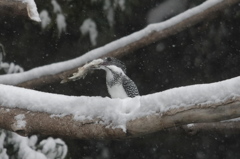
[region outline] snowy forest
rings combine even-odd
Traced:
[[[240,132],[240,74],[239,70],[240,58],[240,0],[180,0],[90,0],[86,1],[76,0],[52,0],[48,1],[34,0],[0,0],[0,130],[0,159],[133,159],[156,158],[166,159],[177,158],[216,159],[223,158],[236,159],[240,158],[239,144]],[[120,60],[125,64],[127,69],[126,74],[136,84],[140,95],[133,98],[110,98],[106,84],[106,73],[102,70],[90,71],[84,78],[66,83],[60,82],[69,77],[81,67],[92,61],[104,57],[114,57]]]

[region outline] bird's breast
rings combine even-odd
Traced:
[[[125,91],[122,85],[118,84],[116,84],[112,86],[110,87],[111,86],[107,86],[109,94],[110,94],[111,98],[127,98],[128,96]]]

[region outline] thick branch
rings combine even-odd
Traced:
[[[224,9],[225,9],[239,2],[240,2],[240,0],[223,0],[223,1],[212,7],[211,7],[200,13],[192,16],[176,24],[158,32],[153,32],[147,36],[140,39],[136,41],[131,43],[126,46],[119,48],[113,51],[108,53],[107,56],[117,56],[115,57],[123,56],[135,50],[150,44],[154,42],[158,41],[170,36],[174,35],[203,21],[204,20],[209,19],[209,17],[214,17],[215,13],[220,11],[224,11]]]
[[[165,29],[158,31],[156,31],[152,32],[145,36],[140,39],[136,39],[136,40],[127,44],[128,45],[121,46],[112,51],[106,52],[105,51],[104,56],[108,56],[119,57],[127,54],[135,50],[150,44],[156,41],[161,40],[172,35],[176,34],[181,31],[191,27],[194,25],[199,23],[213,15],[218,11],[222,11],[226,8],[230,7],[230,6],[240,2],[240,0],[223,0],[223,1],[214,6],[207,9],[180,22]],[[54,75],[49,75],[43,76],[39,78],[30,80],[19,84],[17,85],[19,86],[27,88],[33,88],[40,87],[44,85],[56,82],[58,82],[65,77],[70,75],[78,69],[74,68]],[[78,66],[79,67],[82,65]]]
[[[221,122],[207,123],[203,123],[193,124],[187,125],[180,127],[181,130],[182,129],[186,132],[193,135],[197,133],[203,132],[207,133],[206,132],[218,133],[225,134],[239,134],[240,132],[240,121],[230,121],[226,122]],[[177,127],[177,132],[179,132],[179,127],[178,129]]]
[[[227,135],[235,134],[239,134],[240,132],[240,120],[235,121],[230,120],[230,121],[225,122],[221,122],[203,123],[197,123],[178,126],[163,130],[164,133],[175,133],[179,134],[182,133],[186,133],[190,135],[194,135],[198,133],[212,133],[225,134],[223,135],[229,134]]]
[[[196,106],[182,107],[174,109],[171,109],[165,112],[159,112],[155,114],[143,117],[127,122],[127,133],[123,132],[120,128],[113,129],[99,123],[101,119],[87,120],[83,121],[79,121],[73,120],[73,116],[57,117],[51,117],[50,114],[39,112],[31,112],[27,110],[14,108],[15,109],[8,109],[5,107],[1,107],[0,112],[0,126],[1,128],[16,132],[22,135],[27,135],[36,134],[56,136],[84,139],[99,138],[99,139],[106,138],[116,139],[121,138],[135,137],[146,134],[159,131],[164,129],[187,124],[192,123],[212,122],[239,117],[240,117],[240,99],[235,99],[230,101],[226,101],[222,103],[216,104]],[[20,114],[23,116],[22,121],[26,122],[26,126],[19,126],[19,121],[15,117]]]
[[[39,16],[36,10],[36,6],[33,0],[31,2],[30,0],[25,2],[24,2],[20,0],[0,0],[0,15],[3,16],[10,16],[14,17],[19,16],[24,16],[28,17],[33,20],[39,22],[40,20]]]
[[[8,15],[15,16],[17,15],[28,16],[28,15],[27,11],[26,6],[28,6],[20,1],[3,0],[2,0],[0,0],[0,14],[5,16]]]

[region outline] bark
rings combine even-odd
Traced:
[[[12,131],[25,136],[34,134],[49,135],[53,136],[73,138],[84,139],[90,139],[94,138],[101,139],[116,139],[125,138],[136,137],[151,133],[156,132],[177,126],[181,126],[192,123],[206,123],[220,121],[233,118],[240,117],[240,98],[229,100],[221,103],[201,105],[194,105],[186,107],[181,107],[169,110],[165,112],[157,112],[151,115],[142,117],[131,121],[128,121],[126,125],[126,132],[119,128],[113,129],[111,127],[107,127],[107,125],[100,124],[101,119],[88,120],[82,121],[75,121],[71,115],[62,117],[54,117],[49,114],[42,112],[31,112],[27,110],[21,109],[16,108],[12,109],[5,107],[0,107],[0,127],[4,129]],[[26,122],[26,126],[19,126],[18,120],[16,120],[16,116],[20,114],[24,116],[23,120]]]
[[[220,122],[202,123],[197,123],[178,126],[171,128],[163,130],[162,132],[167,133],[177,134],[184,133],[188,135],[195,135],[199,133],[204,133],[204,134],[208,133],[212,133],[212,134],[216,133],[226,135],[240,134],[240,119],[235,121],[233,120],[226,121],[224,122]]]
[[[180,129],[182,129],[187,133],[193,135],[203,132],[204,133],[213,133],[230,134],[239,134],[240,130],[240,121],[228,121],[226,122],[220,122],[206,123],[202,123],[187,125],[181,127]]]
[[[20,1],[3,0],[0,0],[0,14],[3,15],[8,15],[15,16],[17,15],[28,16],[26,6],[26,4],[25,4]]]
[[[33,17],[36,15],[33,15],[32,8],[25,2],[24,4],[22,1],[14,0],[0,0],[0,13],[1,17],[2,15],[14,18],[17,16],[29,17],[31,19],[35,21],[38,21],[39,23],[39,20],[37,20]]]
[[[120,57],[128,54],[140,48],[148,45],[152,43],[163,39],[170,36],[174,35],[203,21],[205,21],[210,18],[213,19],[217,12],[220,12],[229,7],[239,2],[240,2],[240,0],[223,0],[223,1],[212,7],[207,9],[206,10],[183,21],[179,23],[164,30],[157,32],[153,32],[146,36],[141,39],[135,41],[123,47],[119,47],[119,48],[111,52],[106,52],[105,56]],[[43,86],[44,85],[56,82],[59,82],[66,77],[70,75],[74,72],[77,71],[77,67],[73,69],[69,70],[53,75],[48,75],[40,77],[41,78],[34,79],[18,84],[18,86],[32,89]]]

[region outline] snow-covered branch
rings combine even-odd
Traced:
[[[51,94],[12,86],[0,85],[0,127],[9,130],[25,135],[33,134],[54,135],[83,139],[94,138],[116,138],[133,137],[158,131],[176,126],[184,125],[194,123],[204,123],[220,121],[240,117],[240,77],[236,77],[225,81],[209,84],[196,85],[171,89],[169,90],[149,95],[123,99],[114,99],[98,97],[87,97],[83,96],[79,97]]]
[[[32,20],[39,22],[41,21],[38,13],[36,5],[34,1],[35,0],[0,0],[0,15],[10,15],[15,17],[16,15],[20,15],[27,16]]]
[[[218,11],[222,11],[230,6],[240,2],[240,0],[209,0],[198,6],[194,8],[188,10],[166,21],[156,24],[152,24],[141,30],[130,35],[110,43],[102,47],[93,50],[87,53],[80,57],[67,61],[44,66],[40,67],[27,71],[23,73],[10,75],[4,75],[0,76],[0,83],[5,84],[14,85],[18,84],[23,87],[29,88],[33,88],[41,86],[47,84],[61,81],[61,79],[71,74],[77,70],[77,67],[81,66],[87,62],[99,57],[106,56],[122,56],[125,54],[144,46],[150,44],[155,41],[160,40],[167,37],[175,34],[200,22],[207,19],[211,15],[212,15]]]

